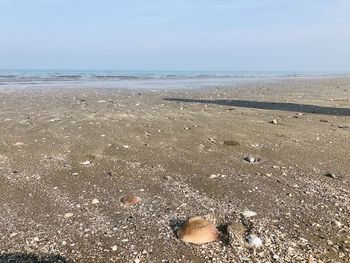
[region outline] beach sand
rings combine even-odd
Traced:
[[[75,88],[0,89],[0,262],[41,262],[44,257],[49,262],[309,262],[350,262],[350,186],[350,78],[298,78],[267,82],[241,84],[234,88],[216,88],[201,90],[130,90]],[[196,215],[206,218],[217,226],[222,240],[202,245],[187,244],[178,239],[176,231],[187,218]],[[131,207],[120,202],[121,198],[131,194],[138,196],[142,201]],[[246,242],[250,233],[258,236],[263,242],[262,247],[254,248]],[[256,212],[256,216],[249,217],[241,214],[246,210]],[[258,161],[250,163],[244,159],[251,155]]]

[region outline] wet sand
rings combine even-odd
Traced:
[[[350,78],[315,78],[244,84],[234,88],[220,88],[201,90],[128,90],[75,88],[55,89],[0,89],[0,262],[333,262],[350,262],[349,176],[350,172]],[[200,215],[215,223],[221,234],[221,241],[198,246],[184,243],[177,238],[176,232],[187,217]],[[121,204],[120,199],[129,193],[141,197],[141,203],[129,207]],[[256,234],[263,242],[263,246],[254,250],[245,239],[251,234]],[[241,214],[247,209],[258,214],[248,218]],[[249,163],[243,159],[251,155],[259,162]]]

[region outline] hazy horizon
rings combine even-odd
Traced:
[[[343,0],[321,0],[295,1],[259,0],[236,1],[220,0],[213,2],[206,0],[133,1],[129,2],[107,0],[99,1],[82,1],[54,0],[49,2],[42,0],[0,0],[0,26],[3,41],[0,42],[0,69],[7,70],[104,70],[127,71],[238,71],[277,72],[348,72],[350,68],[350,33],[348,29],[350,25],[350,2]]]

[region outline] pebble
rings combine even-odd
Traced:
[[[214,138],[210,137],[211,138],[207,139],[213,143],[217,142],[216,141]]]
[[[273,124],[277,124],[278,123],[276,119],[274,119],[270,122]]]
[[[341,227],[342,225],[342,223],[336,220],[334,220],[333,219],[332,224],[337,227]]]
[[[19,234],[17,233],[12,233],[11,232],[10,237],[14,237]]]
[[[256,216],[258,214],[256,212],[248,210],[244,210],[242,213],[243,216],[247,218]]]
[[[141,198],[137,197],[139,196],[131,195],[127,195],[129,196],[125,196],[120,199],[120,200],[124,205],[128,205],[131,206],[139,204],[141,202]]]
[[[251,163],[253,163],[257,160],[252,156],[247,156],[247,158],[246,156],[244,160]]]
[[[64,218],[69,218],[73,216],[73,213],[66,213],[64,216]]]
[[[227,140],[223,142],[224,145],[229,146],[238,146],[241,144],[239,142],[232,140]]]
[[[332,246],[333,244],[334,243],[330,240],[327,240],[327,245]]]
[[[117,251],[117,248],[119,248],[115,245],[111,247],[112,251]]]
[[[250,235],[248,238],[248,243],[252,246],[257,248],[262,246],[262,244],[263,244],[261,239],[255,235]]]
[[[203,244],[219,240],[219,236],[220,236],[219,232],[215,225],[210,222],[199,216],[196,216],[188,218],[184,224],[178,232],[178,236],[182,241],[195,244]]]
[[[332,173],[326,173],[325,176],[330,178],[334,179],[337,177]]]
[[[92,202],[92,204],[96,204],[100,203],[98,199],[93,199]]]

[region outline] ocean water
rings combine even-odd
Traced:
[[[348,73],[342,72],[282,72],[226,71],[133,71],[91,70],[0,70],[0,88],[14,87],[19,88],[44,87],[53,87],[57,88],[66,87],[91,87],[114,88],[133,88],[164,89],[201,88],[221,86],[233,86],[243,82],[256,81],[264,81],[279,80],[289,78],[322,77],[350,75]]]

